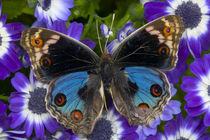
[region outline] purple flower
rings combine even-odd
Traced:
[[[27,138],[28,136],[29,138],[32,134],[34,129],[35,134],[37,138],[44,138],[46,130],[47,131],[51,132],[49,133],[54,133],[60,127],[56,120],[50,116],[48,112],[45,107],[45,97],[47,89],[47,85],[39,82],[35,79],[34,80],[33,72],[30,73],[30,81],[28,80],[26,76],[19,72],[15,73],[15,77],[11,79],[11,82],[13,86],[17,91],[18,92],[13,92],[8,100],[9,104],[9,108],[12,112],[8,115],[12,118],[11,128],[16,128],[25,130]]]
[[[80,40],[81,42],[86,45],[93,50],[95,47],[96,45],[97,44],[90,39],[87,39],[81,40],[80,39],[82,35],[83,29],[83,25],[82,23],[72,22],[68,28],[69,29],[66,29],[66,25],[64,21],[55,21],[52,26],[48,26],[48,29],[54,30],[58,32],[60,32],[69,36],[77,40]]]
[[[182,111],[180,109],[181,103],[178,101],[174,100],[170,100],[168,104],[166,106],[161,114],[157,116],[155,120],[151,122],[150,126],[148,127],[147,127],[144,125],[140,125],[136,131],[141,139],[141,140],[145,140],[149,135],[156,135],[157,131],[157,125],[159,125],[162,119],[162,121],[168,121],[172,119],[173,119],[173,114],[178,114]],[[176,94],[177,90],[174,88],[172,84],[171,85],[171,89],[172,97]]]
[[[9,127],[11,123],[11,118],[7,117],[6,113],[7,109],[7,105],[0,101],[0,139],[6,139],[4,140],[11,139],[25,140],[24,136],[25,132],[26,131],[20,131],[8,130]]]
[[[52,21],[59,20],[67,21],[69,16],[71,15],[71,11],[68,9],[74,7],[74,0],[38,0],[37,3],[35,10],[35,16],[39,21],[43,21],[49,25],[52,25]]]
[[[210,126],[210,54],[208,54],[203,56],[203,60],[199,58],[196,58],[194,62],[191,65],[190,63],[190,68],[192,72],[195,76],[186,76],[183,78],[183,82],[181,86],[181,89],[186,92],[187,92],[187,96],[186,94],[185,99],[187,101],[187,105],[186,103],[185,107],[186,110],[190,116],[196,116],[205,113],[204,119],[204,123],[206,126]]]
[[[138,128],[137,127],[133,127],[128,124],[127,120],[116,111],[113,104],[111,104],[111,105],[108,112],[103,112],[102,116],[98,119],[96,123],[93,131],[92,134],[86,135],[82,134],[76,135],[72,134],[71,138],[73,139],[71,140],[88,139],[94,140],[99,138],[101,138],[99,139],[110,140],[119,140],[117,139],[130,140],[128,139],[136,140],[139,138],[137,133],[134,131]]]
[[[150,136],[146,139],[149,140],[187,140],[199,140],[209,140],[210,138],[210,134],[204,134],[204,133],[207,129],[207,127],[203,125],[203,120],[202,120],[198,117],[194,117],[187,116],[184,120],[181,114],[180,114],[178,115],[177,115],[176,119],[171,120],[167,122],[167,123],[164,127],[164,134],[160,133],[158,133],[154,136]]]
[[[182,57],[183,61],[184,59],[185,61],[190,51],[194,58],[195,57],[200,57],[201,55],[201,49],[206,50],[208,50],[208,44],[210,43],[208,38],[210,34],[209,30],[208,29],[210,22],[210,15],[209,17],[210,9],[210,1],[206,0],[165,0],[165,2],[149,2],[144,5],[145,9],[145,18],[149,21],[151,21],[159,17],[166,15],[178,15],[182,17],[184,23],[185,31],[182,36],[181,43],[179,50],[179,58]]]
[[[18,58],[22,52],[21,53],[21,49],[17,47],[13,42],[19,40],[21,36],[21,32],[23,29],[24,28],[22,24],[20,23],[13,23],[5,24],[6,22],[6,15],[4,14],[1,15],[1,0],[0,2],[0,80],[3,80],[9,76],[10,76],[10,72],[14,72],[22,68],[22,65],[19,59]]]
[[[118,31],[118,34],[117,39],[114,40],[108,44],[107,48],[109,53],[112,54],[113,52],[118,46],[122,40],[123,40],[134,31],[135,31],[135,28],[133,28],[133,23],[131,22],[127,22],[129,23],[126,23],[123,30]],[[103,28],[102,33],[103,33],[105,32]]]

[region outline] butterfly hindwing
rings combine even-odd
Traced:
[[[57,77],[68,73],[88,70],[95,69],[95,68],[99,62],[98,56],[90,49],[85,45],[76,40],[58,32],[42,28],[32,28],[25,30],[22,34],[21,40],[21,44],[28,53],[30,58],[31,63],[35,74],[38,79],[43,82],[48,82],[53,79]]]
[[[55,80],[51,81],[46,98],[46,107],[50,114],[57,119],[57,121],[64,125],[66,128],[70,128],[75,133],[81,133],[90,134],[94,128],[95,122],[102,112],[104,104],[103,100],[101,95],[103,91],[103,85],[98,75],[87,73],[89,72],[77,72],[62,76]]]
[[[177,54],[180,37],[181,37],[184,30],[184,26],[182,21],[180,17],[178,16],[172,15],[168,15],[170,16],[165,16],[155,20],[138,29],[132,33],[124,40],[122,42],[114,51],[112,56],[112,60],[116,63],[122,67],[135,66],[142,66],[153,67],[166,70],[174,68],[176,64],[177,60]]]
[[[144,124],[148,126],[151,122],[153,120],[154,120],[159,113],[162,112],[163,108],[168,102],[171,96],[170,91],[170,87],[167,79],[165,75],[161,72],[155,69],[153,69],[145,67],[128,67],[123,70],[116,70],[117,74],[114,76],[111,88],[112,88],[112,97],[116,108],[121,115],[125,116],[131,125],[133,125]]]

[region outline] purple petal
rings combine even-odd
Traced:
[[[118,36],[117,37],[118,41],[120,42],[126,38],[126,33],[122,30],[121,30],[117,32]]]
[[[25,89],[30,83],[26,76],[23,74],[19,72],[17,72],[13,78],[12,77],[11,82],[13,86],[17,91],[22,92],[23,91],[24,93],[23,89]]]
[[[13,72],[17,71],[18,70],[22,67],[21,63],[17,56],[11,49],[7,49],[7,53],[4,54],[0,60],[0,64],[1,63],[8,69]]]
[[[191,64],[190,63],[190,68],[193,73],[194,74],[199,78],[202,80],[202,76],[209,74],[208,73],[208,69],[205,69],[205,66],[203,60],[199,58],[196,58],[194,62]]]
[[[179,114],[181,112],[180,107],[181,107],[181,103],[178,101],[174,100],[170,100],[170,101],[167,106],[169,110],[170,110],[172,114]]]
[[[7,105],[5,104],[0,100],[0,115],[5,114],[7,109]]]
[[[196,96],[193,96],[189,99],[187,101],[187,106],[190,107],[196,107],[202,105],[204,102],[202,98],[203,97],[198,96],[194,95]]]
[[[3,129],[3,131],[6,131],[9,127],[11,121],[10,121],[9,117],[8,117],[4,114],[0,114],[0,129]],[[1,137],[0,136],[0,138],[1,138]]]
[[[163,2],[159,2],[155,1],[156,2],[148,2],[145,4],[144,5],[144,11],[145,9],[144,13],[144,17],[149,21],[151,21],[164,15],[168,15],[169,14],[166,10],[168,6],[167,4]]]
[[[139,137],[141,140],[145,140],[146,138],[146,137],[142,129],[143,129],[140,125],[137,130],[138,131],[136,131],[139,136]]]
[[[101,26],[100,24],[101,33],[103,34],[105,38],[108,38],[109,34],[109,30],[107,26],[108,25],[103,24]]]
[[[7,14],[2,14],[0,17],[0,23],[1,21],[4,25],[6,22],[7,16],[5,15]]]
[[[199,139],[200,140],[200,137],[204,134],[208,127],[203,124],[206,124],[202,122],[204,121],[202,120],[194,131],[195,134],[196,132],[196,134]]]
[[[22,112],[14,113],[13,112],[9,114],[9,117],[13,118],[12,119],[11,129],[12,127],[13,129],[17,127],[23,123],[25,121],[26,117],[26,116],[23,115]]]
[[[204,67],[205,71],[208,71],[210,68],[210,54],[206,54],[204,55],[203,56],[203,65],[205,68]]]
[[[32,25],[31,27],[40,27],[47,28],[47,27],[46,23],[42,21],[36,20]]]
[[[66,29],[66,25],[64,21],[60,20],[56,20],[56,22],[55,20],[52,26],[51,25],[49,29],[56,30],[54,31],[60,32],[66,34],[67,33]]]
[[[207,111],[204,118],[204,122],[205,126],[210,126],[210,111]]]
[[[158,125],[159,125],[161,121],[159,115],[156,119],[151,122],[149,126],[151,127],[149,128],[156,128],[157,126]]]
[[[207,134],[201,135],[203,136],[198,139],[200,140],[210,140],[210,133],[205,133]]]
[[[45,121],[43,121],[44,124],[47,129],[50,133],[53,133],[59,129],[60,127],[56,120],[52,118],[48,115],[47,116],[47,117]]]
[[[200,40],[198,39],[192,38],[188,38],[189,42],[190,48],[193,54],[192,55],[197,58],[200,58],[201,56],[201,47]]]
[[[181,89],[186,92],[197,91],[196,86],[197,88],[197,86],[200,81],[198,78],[190,76],[185,76],[185,78],[184,76],[182,80],[183,82],[181,85]]]
[[[114,51],[118,46],[120,42],[119,43],[118,39],[113,40],[111,43],[110,42],[107,46],[107,49],[110,55],[111,54],[114,52]]]
[[[28,115],[24,125],[24,129],[26,133],[26,136],[29,137],[30,137],[33,131],[33,123],[34,121],[32,116],[30,115]]]
[[[36,6],[34,16],[38,19],[36,20],[42,21],[43,17],[44,17],[44,13],[43,13],[42,9],[38,10],[39,9],[38,6]]]
[[[186,129],[192,131],[190,132],[194,132],[194,131],[199,125],[201,121],[200,118],[196,117],[192,117],[188,116],[185,118],[184,124],[185,122],[185,127]]]
[[[43,138],[44,136],[45,131],[44,126],[44,124],[43,124],[39,115],[36,115],[35,121],[34,122],[34,126],[37,139],[38,138]]]
[[[187,42],[185,38],[181,38],[179,46],[178,57],[178,62],[184,62],[187,58],[189,54],[189,51],[187,46]]]
[[[97,44],[90,39],[83,39],[85,40],[81,40],[81,42],[88,46],[92,51],[95,47],[96,45]]]
[[[196,116],[201,114],[205,112],[206,111],[204,107],[202,105],[197,107],[192,108],[187,106],[187,105],[186,103],[184,107],[185,109],[188,113],[190,116]]]
[[[9,71],[5,66],[0,63],[0,80],[4,80],[5,79],[9,76],[10,76],[10,72]]]
[[[82,23],[72,22],[69,27],[67,31],[67,35],[77,40],[80,40],[82,34],[83,28],[83,24]]]
[[[157,134],[153,136],[153,135],[148,136],[147,139],[148,140],[166,140],[166,138],[162,133],[158,132]]]
[[[11,35],[13,35],[21,33],[21,32],[23,28],[22,24],[20,23],[8,23],[10,24],[6,24],[5,27],[7,28],[7,32]]]
[[[176,126],[177,124],[176,125],[176,120],[172,120],[168,121],[166,125],[164,127],[164,131],[166,136],[169,137],[172,135],[175,135],[177,130]]]
[[[167,105],[164,110],[160,116],[161,120],[166,121],[173,119],[173,115],[171,113],[167,108]]]
[[[157,132],[157,128],[150,128],[143,125],[143,131],[146,136],[153,135],[155,135]]]

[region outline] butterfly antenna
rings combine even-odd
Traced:
[[[96,19],[96,28],[98,39],[99,46],[101,51],[101,53],[103,53],[101,44],[99,34],[98,25],[98,21]]]
[[[108,41],[109,37],[110,36],[108,35],[105,45],[104,52],[107,52],[108,54],[107,45]],[[115,17],[115,13],[113,13],[111,26],[110,29],[111,32],[112,30],[112,29]],[[107,33],[109,34],[109,32]]]

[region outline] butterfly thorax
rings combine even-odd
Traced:
[[[104,92],[107,104],[108,106],[111,97],[110,96],[110,90],[113,72],[112,69],[112,63],[110,54],[105,53],[103,54],[102,55],[100,61],[100,72],[104,88]]]

